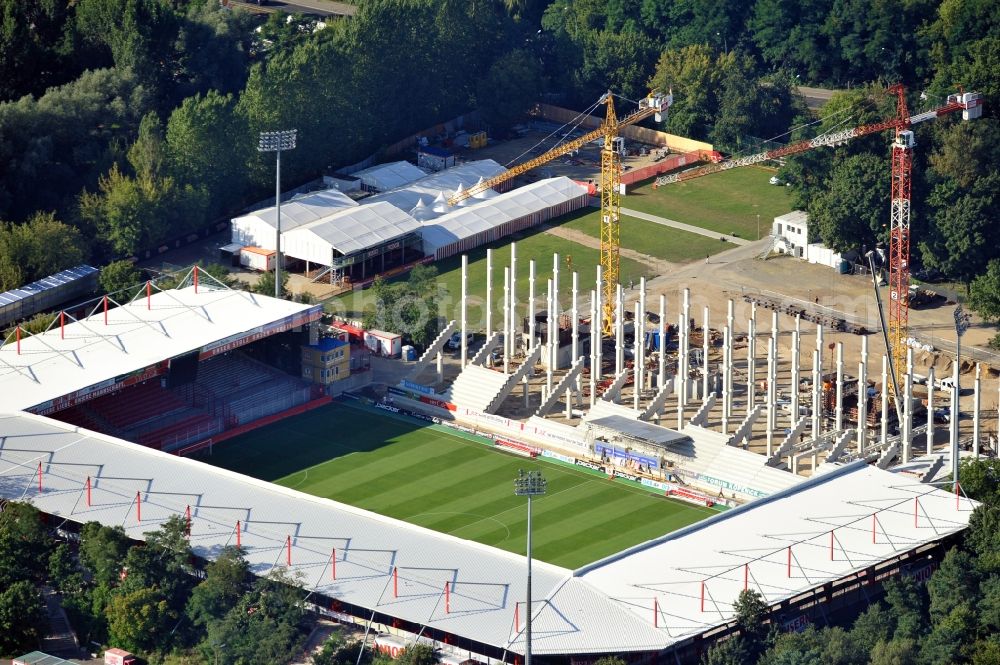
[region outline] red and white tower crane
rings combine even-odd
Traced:
[[[889,262],[889,307],[888,336],[894,368],[901,367],[905,361],[908,333],[908,301],[910,277],[910,217],[913,150],[915,144],[913,132],[908,128],[913,125],[961,110],[963,120],[977,119],[982,114],[981,94],[961,92],[949,95],[945,105],[913,116],[909,115],[903,86],[897,83],[888,89],[897,96],[897,113],[895,118],[829,133],[813,139],[799,141],[777,149],[722,161],[659,177],[653,187],[684,181],[717,172],[760,163],[804,152],[819,147],[840,145],[856,138],[891,129],[896,132],[892,148],[892,178]]]

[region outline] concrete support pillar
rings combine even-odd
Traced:
[[[554,322],[555,340],[552,346],[553,370],[558,369],[558,363],[556,359],[558,354],[559,336],[558,338],[560,313],[561,313],[559,295],[559,254],[554,252],[553,257],[552,315],[555,317]]]
[[[835,397],[835,430],[840,432],[843,428],[843,347],[842,342],[838,342],[836,348],[836,384],[835,388],[836,392]]]
[[[861,355],[858,372],[859,390],[857,434],[857,450],[859,454],[863,453],[866,444],[867,424],[867,362],[868,358],[867,341],[867,337],[861,337]]]
[[[616,291],[615,316],[615,358],[616,376],[620,375],[624,368],[624,296],[622,286],[618,283]]]
[[[641,406],[641,394],[644,387],[644,366],[645,362],[644,355],[644,346],[643,342],[645,318],[641,300],[635,303],[635,340],[633,349],[634,367],[633,409],[639,410]]]
[[[900,427],[901,437],[902,463],[909,463],[912,458],[912,396],[913,352],[913,348],[907,348],[907,357],[906,374],[904,378],[903,397],[903,422]]]
[[[529,284],[528,307],[528,327],[529,335],[528,354],[533,353],[536,344],[535,293],[536,267],[533,259],[529,261]]]
[[[800,403],[800,333],[798,327],[792,334],[791,359],[791,414],[789,427],[794,428],[799,419]]]
[[[486,254],[486,283],[485,316],[486,334],[487,340],[493,332],[492,319],[493,299],[492,286],[493,249],[488,248]]]
[[[821,380],[820,355],[818,350],[813,350],[813,357],[812,382],[812,437],[815,439],[819,437],[821,426],[821,413],[822,409],[821,396]]]
[[[932,365],[928,370],[927,387],[927,424],[926,447],[926,454],[931,455],[933,451],[934,436],[935,432],[934,413],[935,371]]]
[[[460,331],[461,335],[460,350],[460,367],[464,369],[467,364],[467,303],[468,287],[467,283],[468,263],[468,257],[464,253],[461,258],[461,285],[460,308]]]
[[[731,375],[732,371],[731,362],[731,333],[729,325],[725,325],[723,331],[723,356],[722,369],[723,373],[722,388],[722,433],[728,435],[729,421],[731,414]]]
[[[776,401],[775,397],[776,369],[777,361],[776,352],[777,348],[775,339],[773,336],[768,339],[767,360],[767,378],[766,401],[767,416],[766,421],[766,453],[769,458],[773,453],[773,443],[776,415]]]
[[[980,414],[981,392],[981,365],[977,362],[974,383],[973,406],[973,454],[975,459],[979,459],[980,453],[980,441],[981,427]]]
[[[578,274],[574,271],[572,275],[571,330],[571,365],[576,362],[579,356],[579,320],[578,297]],[[572,388],[578,404],[581,399],[581,377],[578,375]]]
[[[443,381],[443,354],[439,351],[436,356],[436,366],[437,382],[439,383]]]
[[[710,341],[709,337],[710,321],[710,310],[706,304],[703,311],[703,325],[702,366],[703,385],[702,398],[706,399],[709,394],[709,361]]]
[[[751,316],[748,322],[747,372],[747,412],[748,416],[752,412],[755,402],[755,388],[756,374],[755,370],[756,352],[756,304],[751,304]]]
[[[658,373],[657,390],[661,390],[666,381],[665,346],[666,316],[666,299],[665,295],[661,294],[659,303],[658,344],[658,351],[659,355],[658,360]]]
[[[684,357],[683,346],[679,344],[679,351],[677,361],[677,373],[675,386],[677,389],[677,428],[680,429],[683,425],[685,401],[685,397],[687,390],[687,374],[685,366]],[[682,312],[678,316],[678,335],[688,323]]]
[[[546,392],[543,399],[546,399],[551,392],[552,388],[554,356],[553,348],[557,343],[558,338],[557,323],[555,319],[553,310],[554,306],[553,297],[553,279],[547,280],[547,324],[546,328],[547,332],[546,340],[547,344],[545,351],[546,357]]]
[[[518,326],[517,322],[516,297],[516,269],[517,263],[516,242],[512,242],[510,246],[511,253],[510,264],[510,272],[509,279],[510,283],[509,306],[509,336],[510,338],[509,347],[512,359],[517,351],[517,340],[519,336],[517,332]]]
[[[957,359],[953,364],[953,373],[952,378],[954,386],[950,393],[952,397],[950,401],[951,413],[949,425],[949,439],[951,455],[952,475],[953,479],[959,478],[959,422],[960,412],[959,408],[960,402],[957,387],[959,383],[959,365]]]
[[[599,373],[598,369],[600,362],[600,348],[599,321],[600,311],[597,306],[596,292],[592,290],[590,296],[590,345],[589,404],[592,408],[596,399],[596,389],[597,377]]]
[[[881,422],[880,441],[883,446],[887,443],[888,435],[888,418],[889,414],[888,410],[889,398],[888,358],[883,354],[882,361],[882,370],[881,383],[882,387],[881,396]]]
[[[680,397],[680,398],[685,407],[688,401],[687,382],[688,376],[690,372],[690,333],[691,329],[690,320],[690,289],[684,288],[682,296],[682,311],[683,319],[681,329],[683,333],[681,340],[681,353],[683,357],[683,369],[685,388]]]
[[[602,342],[603,338],[603,305],[602,301],[603,283],[602,268],[599,264],[596,268],[596,279],[594,297],[596,318],[592,317],[591,322],[591,342],[592,346],[596,346],[596,366],[592,366],[591,370],[592,374],[596,374],[596,381],[601,381],[603,376]]]
[[[504,267],[503,297],[503,366],[505,374],[509,374],[512,341],[510,334],[510,307],[509,303],[510,297],[510,267]]]

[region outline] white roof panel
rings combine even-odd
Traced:
[[[310,306],[236,290],[206,288],[209,281],[206,277],[197,293],[193,287],[153,292],[148,300],[143,296],[122,307],[110,307],[106,324],[100,307],[91,317],[77,323],[67,318],[64,331],[60,331],[58,322],[46,333],[21,338],[19,354],[15,343],[5,344],[0,349],[0,413],[23,410],[97,384],[114,382],[115,378],[138,371],[170,358],[246,333],[275,322],[312,312],[319,306]]]
[[[446,199],[461,186],[467,188],[473,185],[481,178],[490,178],[505,171],[504,167],[492,160],[479,160],[466,163],[426,176],[403,187],[385,192],[366,199],[365,202],[387,202],[405,211],[411,211],[421,198],[426,202],[433,201],[437,196],[443,194]]]
[[[406,212],[385,202],[375,202],[343,210],[325,218],[289,232],[283,240],[292,243],[295,236],[307,234],[345,255],[349,255],[378,245],[389,240],[401,237],[420,228],[420,224]]]
[[[282,203],[281,208],[281,220],[283,233],[303,225],[322,219],[341,209],[355,207],[358,203],[345,194],[335,189],[329,189],[297,195],[290,200]],[[233,219],[233,224],[240,224],[243,220],[261,222],[276,229],[277,219],[276,207],[270,206]]]
[[[121,526],[137,540],[168,517],[192,510],[192,546],[197,554],[210,558],[224,545],[234,544],[236,519],[246,526],[240,537],[252,570],[260,575],[285,562],[287,541],[291,541],[291,572],[302,573],[305,587],[358,606],[522,653],[524,642],[513,621],[519,603],[524,631],[524,557],[334,502],[30,414],[0,415],[5,444],[0,450],[0,497],[29,500],[45,512],[82,522],[93,520]],[[533,580],[535,607],[533,650],[539,654],[579,654],[659,650],[732,619],[732,603],[743,586],[744,564],[749,564],[749,580],[773,604],[964,528],[975,504],[940,490],[858,462],[807,481],[798,486],[635,547],[573,572],[536,561]],[[88,474],[92,476],[92,507],[81,498]],[[36,469],[43,464],[44,492],[38,493]],[[450,583],[450,612],[445,612],[444,583]],[[921,520],[913,526],[913,501],[919,501]],[[398,596],[393,595],[392,567],[398,567]],[[142,500],[142,523],[136,518],[135,494]],[[336,554],[336,580],[329,565],[332,552]],[[793,550],[791,575],[787,567],[787,547]],[[834,557],[829,551],[830,531],[835,533]],[[654,597],[661,614],[654,627]],[[705,586],[705,606],[700,605],[702,582]],[[876,543],[871,541],[875,513]]]
[[[359,178],[365,186],[381,191],[401,187],[427,176],[427,172],[407,161],[399,161],[375,166],[353,173],[352,176]]]

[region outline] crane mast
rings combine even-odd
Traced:
[[[620,157],[614,146],[618,131],[618,122],[615,112],[613,98],[609,93],[606,99],[606,116],[604,124],[604,142],[601,154],[601,243],[600,247],[603,284],[602,334],[606,336],[614,335],[613,321],[619,276],[620,260],[620,201],[621,167]]]

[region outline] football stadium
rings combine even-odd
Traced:
[[[130,298],[97,300],[86,317],[60,314],[45,333],[11,337],[0,348],[0,498],[30,501],[69,532],[88,520],[123,526],[136,541],[173,515],[187,519],[193,551],[207,561],[228,544],[242,547],[255,575],[283,566],[300,580],[315,611],[361,628],[383,648],[402,647],[418,639],[434,644],[443,662],[521,662],[530,641],[531,653],[547,662],[587,662],[609,653],[637,662],[691,659],[732,630],[735,598],[746,588],[759,591],[781,627],[825,622],[870,601],[882,580],[899,575],[926,575],[968,521],[975,502],[909,475],[884,470],[889,450],[908,455],[909,440],[859,441],[857,431],[802,416],[782,435],[771,395],[754,404],[752,371],[746,415],[737,415],[730,371],[719,379],[722,398],[685,365],[693,336],[681,329],[679,368],[668,382],[643,360],[644,344],[636,344],[634,365],[612,348],[606,381],[600,343],[585,349],[574,288],[571,325],[535,333],[558,316],[524,322],[531,332],[517,335],[508,310],[504,337],[494,330],[480,348],[469,348],[463,333],[457,373],[444,374],[440,355],[458,324],[450,322],[400,382],[381,391],[349,390],[334,398],[298,364],[310,348],[335,357],[342,342],[324,342],[321,308],[225,288],[194,270],[173,289],[148,283]],[[540,471],[547,491],[534,499],[533,522],[513,483],[521,471]],[[766,405],[769,430],[757,433],[755,447],[767,443],[767,455],[752,450],[755,422]],[[528,533],[534,558],[530,591],[526,585]],[[502,366],[486,367],[495,349],[504,346]],[[733,361],[727,335],[720,368]],[[811,466],[811,474],[792,473],[799,464]],[[666,357],[663,331],[656,346]]]

